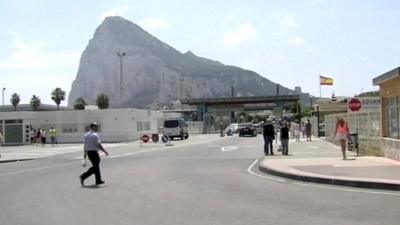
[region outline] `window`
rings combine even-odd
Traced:
[[[388,128],[387,126],[388,132],[388,137],[393,138],[399,139],[400,138],[399,133],[399,111],[400,106],[399,101],[399,97],[390,97],[389,99],[388,97],[387,111],[388,115],[387,116]]]
[[[64,133],[77,133],[79,132],[78,128],[78,124],[63,124],[62,127],[61,132]]]

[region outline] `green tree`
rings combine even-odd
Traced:
[[[102,93],[103,94],[98,95],[96,101],[96,103],[100,110],[101,109],[107,109],[109,106],[109,100],[108,96]]]
[[[18,110],[17,109],[17,107],[20,102],[20,95],[16,94],[18,93],[13,93],[10,100],[11,103],[14,107],[14,111]]]
[[[355,97],[378,97],[380,96],[380,92],[378,91],[367,91],[369,92],[364,92],[362,93]]]
[[[40,100],[39,96],[33,95],[30,101],[30,104],[33,110],[35,111],[39,108],[41,104],[41,100]]]
[[[57,87],[57,88],[54,89],[51,94],[51,99],[55,102],[57,106],[57,110],[59,110],[59,106],[61,102],[65,100],[65,95],[66,93],[62,89]]]
[[[84,110],[86,105],[87,105],[87,104],[83,98],[84,97],[80,97],[78,98],[77,98],[74,105],[74,109],[77,110]]]

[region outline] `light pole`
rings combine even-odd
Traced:
[[[4,86],[2,89],[2,106],[4,106],[4,93],[6,89]]]
[[[119,105],[121,108],[122,104],[122,95],[123,89],[122,91],[123,87],[123,57],[127,55],[126,54],[125,52],[118,52],[116,53],[119,58],[120,64],[120,70],[119,89],[120,87],[119,92]]]

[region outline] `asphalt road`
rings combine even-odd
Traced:
[[[323,225],[399,224],[400,193],[305,184],[269,176],[258,172],[254,161],[262,156],[262,137],[250,138],[227,137],[214,141],[207,141],[206,137],[196,137],[191,140],[177,141],[173,147],[139,147],[131,145],[124,145],[109,149],[111,154],[109,158],[102,158],[101,169],[106,185],[98,187],[90,185],[95,181],[91,178],[86,181],[87,187],[80,187],[78,176],[84,171],[78,158],[82,153],[76,153],[30,161],[0,164],[0,224],[9,225],[73,225],[83,224],[110,225],[131,224],[144,225],[233,225],[237,224],[250,225],[286,224]]]

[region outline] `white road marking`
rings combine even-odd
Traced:
[[[238,149],[238,146],[223,146],[225,147],[221,147],[221,151],[224,152],[230,151]]]
[[[287,181],[282,179],[269,177],[258,174],[252,171],[252,168],[258,163],[258,159],[256,160],[248,167],[247,171],[251,174],[255,176],[261,177],[262,178],[276,181],[280,182],[287,183]]]
[[[323,189],[340,191],[344,191],[360,193],[369,194],[385,195],[396,196],[400,196],[400,193],[389,192],[385,191],[377,191],[359,190],[351,188],[339,187],[331,186],[333,187],[319,185],[306,182],[288,182],[288,180],[280,179],[276,179],[266,175],[262,175],[254,172],[252,169],[258,162],[260,160],[256,159],[248,168],[247,171],[251,174],[255,176],[270,180],[272,180],[285,183],[291,183],[291,184],[303,186],[316,188]]]

